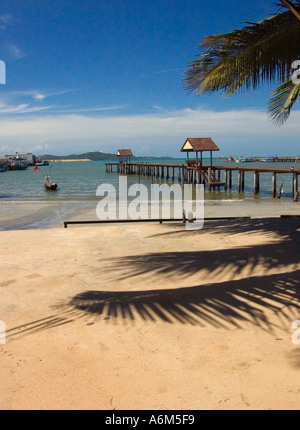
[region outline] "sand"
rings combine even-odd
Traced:
[[[1,291],[0,318],[6,325],[6,344],[0,344],[1,379],[0,392],[0,409],[40,409],[167,410],[299,409],[300,347],[292,342],[293,322],[300,319],[299,293],[300,267],[300,219],[265,219],[207,222],[201,231],[186,231],[182,224],[128,224],[13,231],[0,231]]]

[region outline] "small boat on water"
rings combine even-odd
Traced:
[[[51,182],[49,176],[47,176],[45,177],[46,181],[44,185],[46,191],[56,191],[58,188],[58,184],[54,182]]]
[[[44,186],[46,191],[56,191],[58,187],[58,184],[54,183],[45,183]]]
[[[49,166],[49,162],[45,160],[44,161],[38,162],[34,165],[36,166],[40,166],[38,167],[45,166]]]
[[[44,184],[44,189],[47,191],[54,191],[58,190],[58,185],[57,183],[50,180],[50,176],[48,174],[46,177],[45,175],[46,182]],[[36,164],[33,170],[35,172],[39,170],[38,164],[37,166]],[[52,167],[51,165],[50,167]]]

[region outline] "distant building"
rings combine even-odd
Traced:
[[[36,161],[36,156],[31,153],[23,154],[16,153],[12,155],[5,155],[5,158],[9,159],[13,159],[17,158],[26,159],[27,161],[28,166],[32,166],[35,165]]]

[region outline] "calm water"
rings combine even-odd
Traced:
[[[106,173],[105,168],[105,161],[99,161],[96,162],[53,163],[51,167],[47,166],[39,167],[39,171],[33,172],[33,166],[24,171],[13,171],[0,173],[0,199],[10,201],[70,201],[74,200],[78,201],[92,201],[97,199],[96,194],[97,187],[105,182],[114,185],[118,190],[118,183],[119,177],[117,173]],[[260,179],[260,183],[261,191],[259,197],[254,197],[253,192],[253,172],[246,172],[245,177],[245,191],[242,195],[237,193],[237,173],[233,172],[233,190],[225,192],[224,190],[211,192],[206,191],[206,200],[215,200],[260,199],[271,199],[272,174],[261,174]],[[277,182],[277,188],[284,182],[284,193],[281,198],[292,198],[292,174],[286,175],[278,175]],[[58,183],[60,189],[56,192],[48,192],[44,190],[45,175],[50,175],[50,179]],[[242,165],[273,167],[294,167],[292,163],[243,163]],[[164,159],[162,158],[154,161],[158,163],[184,163],[184,159]],[[152,182],[151,178],[142,177],[140,182],[150,187]],[[128,176],[128,185],[138,182],[138,176]],[[227,163],[222,160],[214,160],[214,165],[223,165]],[[142,162],[155,162],[151,159],[147,160],[143,159]],[[156,179],[152,180],[156,183]]]

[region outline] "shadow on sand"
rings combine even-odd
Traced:
[[[86,291],[74,297],[70,302],[71,307],[89,314],[98,314],[107,319],[134,321],[138,317],[144,320],[153,322],[160,320],[169,323],[176,322],[201,326],[210,325],[217,328],[240,328],[245,321],[269,332],[278,328],[290,330],[292,322],[300,318],[300,292],[299,288],[300,276],[299,265],[300,245],[299,220],[261,219],[257,220],[207,223],[208,233],[228,235],[244,233],[267,233],[272,243],[217,250],[182,252],[163,252],[126,256],[122,258],[107,259],[107,272],[116,279],[126,280],[140,276],[154,276],[161,280],[173,277],[175,285],[180,285],[180,280],[192,275],[199,275],[202,280],[206,273],[219,279],[228,272],[232,280],[224,282],[216,282],[181,288],[141,291]],[[201,231],[175,231],[171,231],[158,236],[183,235],[189,241],[198,235],[201,241]],[[263,268],[263,276],[255,276],[257,267]],[[243,279],[234,280],[235,275],[240,277],[243,272]],[[270,321],[270,311],[273,316]]]
[[[170,324],[175,323],[231,329],[242,328],[246,323],[271,333],[275,332],[279,329],[291,334],[291,325],[293,321],[300,320],[300,272],[299,268],[300,238],[299,220],[257,220],[249,222],[218,222],[207,226],[211,233],[229,235],[243,233],[249,234],[263,232],[270,235],[271,243],[233,248],[190,252],[159,252],[106,259],[106,273],[112,280],[133,279],[141,275],[151,279],[152,275],[161,281],[172,277],[177,288],[133,291],[108,291],[102,290],[84,291],[72,298],[69,302],[56,306],[57,314],[13,328],[7,332],[7,337],[16,337],[53,328],[86,316],[99,316],[103,319],[116,322],[128,321],[132,323],[138,319],[153,323],[159,321]],[[199,275],[202,281],[208,273],[212,283],[179,288],[181,281],[192,275]],[[201,231],[188,232],[176,230],[161,234],[158,236],[183,235],[189,240],[198,234],[201,241]],[[95,280],[91,288],[103,283],[103,258],[98,268],[93,268],[93,276]],[[299,350],[291,358],[295,366],[300,366]],[[263,268],[263,276],[256,276],[257,267]],[[231,276],[226,276],[228,281],[218,282],[227,273]],[[233,279],[240,276],[243,270],[243,279]]]
[[[218,328],[241,328],[242,324],[247,322],[269,332],[285,325],[290,326],[291,317],[297,319],[300,314],[299,297],[299,282],[300,270],[289,274],[273,275],[246,279],[215,284],[197,286],[166,290],[158,290],[123,292],[87,291],[75,296],[70,303],[71,307],[86,313],[100,315],[107,319],[125,319],[133,321],[137,318],[153,322],[160,320],[167,323],[172,323],[176,322],[203,326],[208,325]],[[273,323],[266,317],[266,312],[271,310],[274,315]]]

